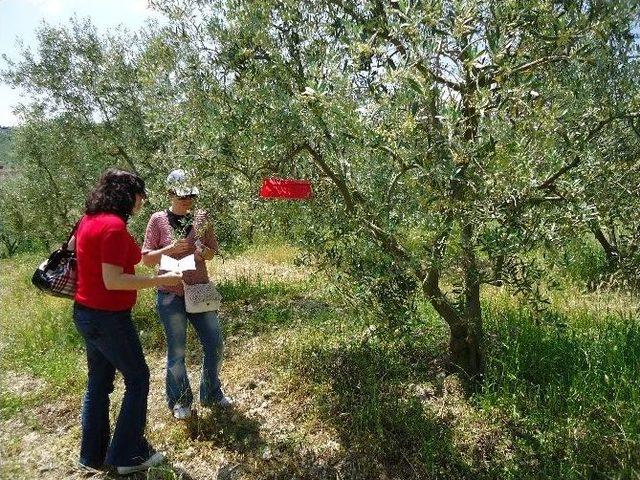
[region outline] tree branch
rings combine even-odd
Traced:
[[[449,224],[437,239],[432,249],[432,265],[427,269],[426,275],[422,276],[423,282],[423,292],[436,311],[448,324],[452,329],[462,321],[459,313],[453,305],[449,302],[439,286],[440,274],[440,269],[439,264],[442,260],[446,249],[447,241],[451,231],[451,219],[448,219]]]
[[[388,205],[391,201],[391,197],[396,186],[400,178],[406,173],[411,170],[419,167],[419,165],[413,164],[403,166],[401,169],[393,178],[387,191],[386,198],[386,202]]]
[[[534,187],[536,189],[549,189],[556,181],[559,178],[582,163],[584,157],[580,155],[576,155],[571,162],[568,163],[563,166],[557,171],[552,174],[540,184]],[[584,143],[588,142],[601,132],[605,126],[616,120],[623,119],[631,119],[640,117],[640,111],[614,115],[600,121],[591,129],[587,133],[583,141]]]
[[[550,55],[552,56],[543,57],[521,65],[509,70],[506,75],[511,75],[523,72],[540,65],[571,59],[571,57],[567,55]]]
[[[329,166],[324,159],[324,158],[317,148],[307,141],[303,144],[303,148],[307,150],[311,155],[315,162],[325,175],[327,175],[334,183],[340,192],[344,200],[348,212],[352,212],[355,211],[355,202],[344,180],[337,175]]]

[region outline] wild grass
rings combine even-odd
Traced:
[[[490,336],[485,391],[475,399],[479,407],[496,411],[507,419],[517,441],[517,460],[513,467],[520,470],[535,465],[542,476],[561,478],[636,478],[639,472],[640,396],[637,383],[640,373],[640,322],[637,314],[638,304],[631,296],[617,313],[612,309],[611,294],[595,294],[583,308],[576,308],[575,292],[566,292],[568,296],[556,298],[556,307],[538,318],[530,311],[502,295],[495,296],[485,307],[485,316]],[[567,303],[573,306],[569,311],[566,307]]]
[[[629,479],[640,478],[640,328],[638,299],[627,293],[585,291],[572,283],[551,295],[551,306],[541,314],[500,288],[483,291],[485,329],[486,371],[482,392],[466,397],[455,377],[446,375],[447,328],[426,302],[418,303],[418,317],[402,330],[390,331],[363,306],[344,305],[330,293],[323,278],[295,265],[296,251],[286,246],[261,246],[243,250],[238,256],[210,264],[226,301],[221,315],[230,353],[224,366],[225,381],[239,395],[241,408],[231,416],[215,411],[200,416],[185,427],[153,426],[153,438],[171,445],[175,459],[188,466],[201,457],[217,463],[221,454],[233,459],[219,467],[228,478],[273,478],[532,479]],[[38,260],[31,255],[3,262],[2,291],[2,332],[2,371],[21,372],[45,381],[50,396],[69,394],[79,397],[84,384],[83,348],[71,321],[69,302],[36,295],[27,278]],[[153,292],[143,292],[134,313],[146,350],[161,357],[165,341],[154,311]],[[45,401],[38,396],[2,390],[0,408],[5,419]],[[163,471],[167,478],[182,478],[175,470]],[[191,355],[194,364],[198,361],[197,348]]]
[[[465,399],[454,379],[445,376],[443,365],[446,338],[435,316],[424,318],[426,325],[418,326],[401,338],[386,337],[362,323],[354,322],[346,330],[342,320],[307,330],[287,342],[284,368],[291,384],[312,396],[322,423],[333,426],[342,443],[358,454],[355,469],[364,479],[384,473],[395,478],[638,478],[639,470],[640,397],[637,380],[640,374],[640,325],[637,316],[578,312],[574,315],[558,313],[554,307],[542,319],[504,293],[485,298],[487,369],[482,392]]]
[[[71,321],[71,303],[67,300],[49,297],[40,294],[30,283],[31,275],[41,258],[31,254],[18,256],[10,260],[3,260],[1,266],[3,273],[0,279],[0,304],[3,314],[0,318],[0,327],[2,331],[1,350],[2,371],[23,370],[49,381],[52,387],[46,391],[53,395],[70,388],[82,388],[82,344]]]

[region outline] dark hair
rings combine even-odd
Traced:
[[[85,205],[85,213],[89,214],[102,213],[112,213],[117,215],[127,221],[133,211],[136,201],[136,193],[146,198],[145,185],[144,181],[137,174],[130,172],[114,168],[110,168],[104,172],[94,189],[88,195]]]

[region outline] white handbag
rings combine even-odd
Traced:
[[[219,310],[222,297],[216,288],[214,283],[210,281],[210,282],[202,284],[194,284],[188,285],[183,282],[184,290],[185,308],[188,313],[199,313]]]

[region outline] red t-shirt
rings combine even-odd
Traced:
[[[135,265],[141,261],[141,250],[127,230],[125,221],[117,215],[109,213],[98,213],[100,214],[85,215],[82,219],[76,233],[77,283],[75,298],[76,302],[85,306],[101,310],[115,311],[128,310],[134,306],[138,293],[134,290],[107,290],[102,279],[102,262],[123,267],[124,273],[135,274]]]

